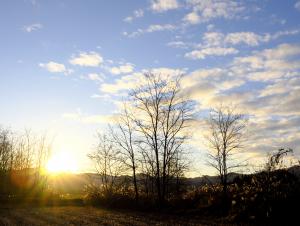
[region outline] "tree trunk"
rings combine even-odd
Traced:
[[[137,184],[136,173],[136,169],[134,165],[133,167],[133,178],[135,193],[135,201],[138,202],[139,197]]]

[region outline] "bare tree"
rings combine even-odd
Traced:
[[[146,73],[144,76],[144,83],[131,92],[131,98],[136,111],[134,118],[138,131],[141,135],[140,143],[141,149],[145,152],[144,155],[148,161],[153,161],[152,157],[154,156],[155,176],[157,193],[157,197],[160,204],[163,204],[165,199],[168,180],[170,170],[169,169],[170,163],[178,156],[177,153],[183,150],[181,147],[187,138],[186,128],[188,124],[186,123],[191,119],[192,105],[191,101],[184,99],[180,92],[180,77],[171,77],[171,76],[163,78],[160,74]]]
[[[237,162],[234,156],[242,147],[243,136],[245,132],[246,124],[246,118],[244,114],[236,113],[234,107],[224,106],[219,107],[211,110],[209,119],[208,120],[209,129],[209,133],[206,137],[210,151],[209,156],[209,165],[216,169],[218,172],[224,195],[227,191],[228,175],[234,169],[242,166],[241,162]]]
[[[137,180],[137,176],[136,175],[138,162],[137,155],[138,154],[137,149],[135,145],[136,141],[135,142],[136,136],[135,137],[136,130],[135,125],[133,120],[132,115],[129,111],[128,107],[124,103],[123,112],[119,116],[116,125],[116,131],[110,126],[112,137],[113,135],[113,140],[119,148],[121,157],[120,159],[125,166],[125,167],[130,169],[132,173],[132,180],[134,188],[135,194],[135,200],[138,201],[139,195]]]
[[[106,196],[107,195],[111,195],[115,189],[117,176],[118,177],[119,176],[121,171],[119,154],[114,146],[114,144],[110,138],[105,134],[100,134],[99,132],[98,137],[99,139],[98,144],[95,151],[87,155],[95,164],[95,168],[98,174],[100,175],[101,179],[101,185]]]

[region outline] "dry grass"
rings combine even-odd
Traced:
[[[127,211],[108,210],[89,207],[72,207],[51,207],[29,208],[30,207],[22,208],[0,208],[0,225],[5,225],[9,226],[16,225],[65,225],[118,225],[176,225],[218,225],[220,224],[213,223],[209,220],[200,219],[188,217],[187,216],[183,217],[165,214],[155,214]]]

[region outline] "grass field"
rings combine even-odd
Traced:
[[[72,207],[69,206],[65,207],[37,207],[31,208],[27,207],[11,208],[0,208],[0,225],[5,225],[9,226],[14,225],[65,225],[63,226],[72,225],[145,225],[223,225],[222,222],[213,223],[209,220],[193,218],[186,216],[182,217],[174,215],[151,213],[153,214],[148,213],[129,211],[108,210],[104,209],[88,207]]]

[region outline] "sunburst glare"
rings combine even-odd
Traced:
[[[72,172],[73,173],[78,171],[78,166],[77,161],[73,158],[71,154],[65,151],[61,151],[53,155],[48,162],[47,167],[47,171],[51,173],[70,172]]]

